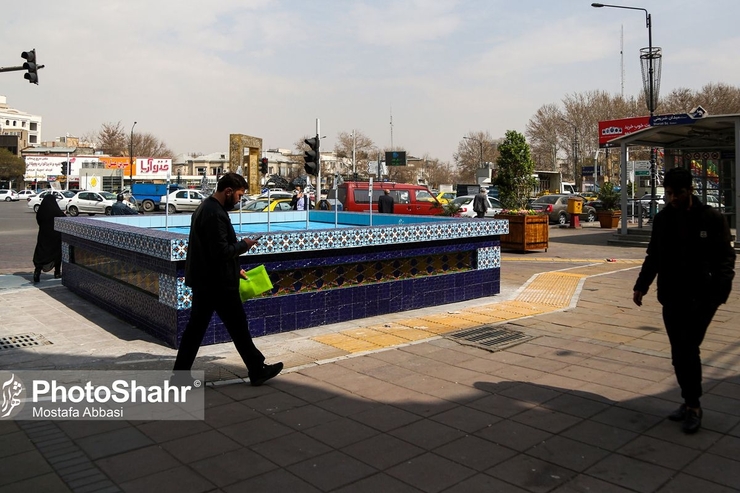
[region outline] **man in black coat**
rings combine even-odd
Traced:
[[[702,373],[700,355],[700,346],[710,323],[719,306],[728,300],[734,276],[735,253],[730,240],[730,232],[725,218],[712,207],[702,204],[697,196],[693,194],[693,178],[689,170],[682,168],[673,168],[666,173],[664,182],[667,206],[655,217],[646,257],[633,291],[633,301],[639,306],[657,274],[657,297],[662,306],[663,319],[671,347],[672,363],[684,402],[668,419],[682,422],[683,432],[694,433],[700,428],[703,413],[700,405]]]
[[[394,213],[394,200],[390,193],[390,189],[385,189],[383,194],[378,199],[378,213]]]
[[[488,209],[488,200],[485,188],[480,188],[479,193],[474,196],[473,203],[473,209],[476,213],[476,218],[484,218],[486,213]]]
[[[124,194],[117,194],[117,202],[112,206],[111,211],[111,215],[137,215],[136,211],[124,203]]]
[[[283,363],[264,365],[264,355],[255,347],[248,329],[247,319],[239,293],[239,278],[246,275],[240,267],[239,256],[255,245],[258,241],[246,238],[238,241],[228,213],[241,199],[247,186],[243,177],[235,173],[227,173],[219,179],[216,192],[202,202],[192,216],[185,270],[185,284],[192,288],[192,304],[190,318],[183,334],[174,367],[174,371],[190,371],[206,330],[214,311],[218,314],[229,333],[236,348],[248,369],[251,386],[258,386],[281,372]]]

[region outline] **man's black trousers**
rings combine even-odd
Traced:
[[[680,304],[663,305],[663,316],[664,322],[671,346],[672,362],[677,380],[682,392],[682,397],[687,407],[700,407],[700,398],[702,394],[702,372],[700,354],[700,346],[705,336],[708,327],[718,307],[716,304],[693,300]]]
[[[214,311],[218,314],[232,339],[237,350],[249,371],[252,375],[261,373],[265,359],[262,353],[256,348],[250,335],[246,315],[238,291],[216,291],[204,289],[199,290],[193,289],[192,305],[190,318],[182,336],[174,368],[175,371],[190,371]]]

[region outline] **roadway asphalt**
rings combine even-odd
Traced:
[[[681,402],[673,377],[668,343],[653,291],[640,309],[631,304],[632,287],[645,249],[605,245],[613,231],[588,226],[578,230],[552,228],[548,252],[503,253],[501,294],[490,298],[258,338],[256,342],[270,361],[285,360],[286,372],[262,387],[251,387],[241,379],[245,372],[231,344],[204,347],[196,364],[214,384],[207,388],[205,421],[94,421],[0,422],[0,491],[176,491],[181,492],[301,491],[556,492],[740,492],[740,339],[740,297],[738,280],[729,302],[719,309],[703,346],[705,396],[703,429],[689,437],[665,417]],[[0,350],[0,370],[81,368],[168,369],[176,352],[75,295],[48,276],[35,286],[30,283],[29,250],[35,242],[35,230],[21,214],[13,234],[3,228],[1,241],[26,246],[24,255],[0,251],[0,337],[32,333],[48,344],[32,348]],[[484,327],[522,336],[513,344],[489,348],[456,338],[460,328]],[[348,337],[373,346],[334,345]],[[407,334],[403,342],[376,335]]]

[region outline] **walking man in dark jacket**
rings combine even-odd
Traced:
[[[390,189],[385,189],[382,194],[378,199],[378,213],[394,213],[394,200],[390,193]]]
[[[488,209],[488,201],[485,188],[480,188],[479,193],[474,196],[473,203],[473,209],[476,214],[476,218],[484,218],[486,213]]]
[[[137,212],[124,203],[124,194],[118,194],[117,198],[117,202],[113,205],[111,211],[111,215],[137,215]]]
[[[239,256],[254,246],[257,241],[246,238],[238,241],[228,213],[239,202],[247,186],[243,177],[235,173],[227,173],[219,179],[216,192],[202,202],[192,216],[185,270],[185,284],[192,288],[192,305],[190,319],[183,334],[174,367],[174,371],[190,371],[214,311],[219,315],[248,370],[251,385],[258,386],[281,372],[283,363],[264,365],[264,355],[255,347],[248,329],[247,319],[239,293],[239,278],[246,275],[240,267]]]
[[[633,301],[639,306],[657,274],[657,297],[662,306],[663,319],[671,346],[672,362],[684,403],[668,417],[674,421],[681,421],[684,433],[694,433],[700,428],[703,413],[700,405],[702,373],[700,355],[700,346],[710,323],[719,306],[727,301],[734,276],[735,252],[731,245],[729,228],[725,218],[712,207],[702,204],[697,196],[693,194],[693,179],[689,169],[673,168],[665,174],[666,207],[655,218],[646,257],[634,288]]]

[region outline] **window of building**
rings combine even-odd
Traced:
[[[33,131],[37,131],[37,125],[39,125],[35,122],[31,122],[30,125],[30,130]]]

